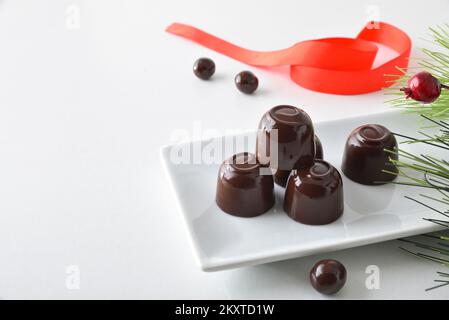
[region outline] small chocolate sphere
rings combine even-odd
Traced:
[[[291,170],[308,167],[313,164],[315,156],[315,136],[312,121],[305,111],[293,106],[285,105],[281,105],[272,108],[264,114],[259,124],[259,128],[257,138],[256,155],[259,162],[264,165],[269,166],[275,171],[275,181],[278,185],[285,186]]]
[[[313,287],[319,292],[323,294],[330,295],[335,293],[339,291],[344,285],[346,281],[347,273],[345,267],[338,261],[331,259],[325,259],[327,260],[322,260],[316,263],[310,272],[310,280]]]
[[[384,150],[387,149],[393,151],[397,149],[397,143],[395,137],[388,129],[381,125],[375,124],[367,124],[357,128],[351,132],[346,143],[342,163],[342,172],[350,179],[361,184],[368,185],[383,184],[394,180],[396,175],[388,173],[382,172],[382,170],[387,170],[391,172],[398,172],[397,168],[389,161],[389,157],[395,160],[399,159],[397,153],[389,153]]]
[[[203,80],[208,80],[215,72],[215,64],[212,59],[206,58],[200,58],[194,63],[193,70],[195,75],[199,78]]]
[[[264,168],[257,162],[254,154],[243,152],[235,155],[224,161],[219,170],[216,195],[216,203],[223,211],[229,214],[241,217],[252,217],[260,215],[269,210],[275,204],[273,177],[269,168]]]
[[[324,155],[322,143],[321,142],[317,135],[315,135],[315,158],[318,159],[324,159]]]
[[[248,71],[243,71],[236,75],[235,80],[236,87],[242,92],[246,94],[252,94],[258,87],[259,82],[258,79],[252,72]]]
[[[311,225],[321,225],[328,224],[338,219],[342,214],[344,209],[343,188],[342,180],[338,171],[331,165],[325,161],[316,159],[310,168],[292,170],[288,180],[284,200],[284,210],[292,219],[298,222]]]

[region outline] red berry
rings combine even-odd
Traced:
[[[447,86],[441,84],[439,80],[426,71],[423,71],[418,73],[409,79],[408,83],[408,87],[400,88],[405,94],[407,98],[411,98],[417,101],[425,103],[432,103],[440,96],[442,88],[447,88]]]

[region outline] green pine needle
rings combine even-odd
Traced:
[[[385,150],[387,153],[399,155],[398,160],[390,158],[390,162],[396,166],[398,172],[384,170],[384,172],[397,175],[400,179],[391,183],[424,188],[424,190],[431,190],[435,191],[437,195],[432,195],[420,194],[420,196],[426,200],[426,202],[406,196],[406,198],[415,202],[440,215],[442,219],[426,218],[423,219],[449,230],[449,164],[449,157],[440,159],[434,156],[421,154],[414,154],[399,148],[392,150]],[[421,236],[427,238],[427,241],[404,239],[399,240],[415,248],[415,250],[400,247],[400,249],[411,255],[449,267],[449,236],[440,234],[431,234]],[[412,137],[403,135],[398,133],[393,133],[398,137],[406,140],[401,144],[414,144],[419,143],[428,145],[434,148],[445,150],[449,152],[449,123],[442,120],[436,120],[423,115],[424,119],[439,129],[435,134],[429,134],[423,131],[418,131],[419,137]],[[443,287],[449,284],[448,273],[438,272],[439,276],[445,278],[445,280],[434,280],[441,283],[425,290],[427,291]],[[431,204],[438,203],[443,205],[448,210],[444,211],[436,208]],[[428,252],[432,254],[424,253]]]

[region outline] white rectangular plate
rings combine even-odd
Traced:
[[[298,223],[289,218],[282,210],[283,188],[276,186],[276,204],[273,209],[258,217],[252,218],[242,218],[231,216],[222,212],[215,203],[216,182],[220,163],[235,152],[249,151],[254,153],[256,131],[251,133],[167,146],[161,149],[162,158],[170,178],[183,217],[189,232],[198,262],[204,271],[214,271],[270,262],[353,247],[424,233],[440,230],[437,226],[421,218],[426,217],[440,218],[437,214],[414,202],[404,198],[405,195],[417,196],[419,192],[432,192],[426,190],[397,185],[365,186],[352,182],[343,176],[345,207],[343,217],[331,224],[322,226],[309,226]],[[315,130],[324,147],[324,159],[331,163],[341,172],[340,168],[344,144],[350,132],[359,125],[370,123],[382,124],[394,132],[415,136],[423,124],[417,116],[407,115],[395,111],[379,114],[319,123],[315,123]],[[437,148],[429,148],[420,144],[407,145],[403,143],[402,148],[415,153],[431,152],[432,155],[439,156]],[[210,152],[218,145],[230,146],[243,139],[248,143],[224,152]],[[190,150],[191,161],[180,160],[180,150]],[[202,159],[198,160],[198,150],[203,153]]]

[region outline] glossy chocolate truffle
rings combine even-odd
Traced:
[[[310,225],[321,225],[328,224],[338,219],[342,214],[344,209],[343,188],[341,176],[337,170],[331,165],[325,161],[316,159],[311,167],[292,171],[287,184],[284,200],[284,210],[291,218],[299,222]]]
[[[215,72],[215,64],[212,59],[206,58],[200,58],[194,63],[193,70],[195,75],[199,78],[203,80],[208,80]]]
[[[315,134],[315,158],[318,159],[324,159],[324,155],[323,148],[322,144],[319,138]]]
[[[310,281],[313,287],[320,293],[328,295],[333,294],[339,291],[344,285],[346,281],[347,273],[345,267],[338,261],[330,259],[321,260],[322,261],[317,262],[310,272]]]
[[[229,214],[241,217],[252,217],[260,215],[269,210],[275,203],[273,177],[266,168],[264,168],[257,162],[254,154],[243,152],[235,155],[223,162],[219,170],[216,194],[216,203],[222,210]]]
[[[258,79],[252,72],[248,71],[243,71],[236,75],[235,79],[235,83],[238,90],[246,94],[251,94],[255,91],[257,90],[259,82]]]
[[[264,114],[259,124],[259,130],[257,138],[256,156],[260,163],[271,167],[275,173],[275,182],[281,186],[285,186],[291,170],[308,167],[312,164],[315,157],[315,136],[312,122],[309,116],[302,110],[293,106],[285,105],[281,105],[273,108]],[[272,151],[277,153],[272,155]],[[277,156],[277,164],[275,160]]]
[[[345,147],[342,164],[342,171],[348,178],[356,182],[366,185],[370,185],[386,183],[394,180],[397,175],[382,172],[382,170],[397,172],[397,168],[388,160],[391,158],[397,160],[399,155],[386,152],[385,149],[394,151],[397,147],[397,143],[395,137],[388,129],[381,125],[373,124],[367,124],[357,128],[351,132],[347,140]]]

